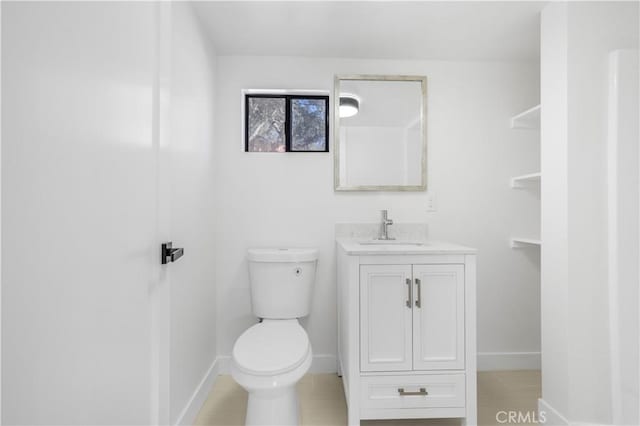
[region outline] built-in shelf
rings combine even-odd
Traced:
[[[541,105],[537,105],[513,116],[510,123],[512,129],[540,129],[541,125]],[[516,176],[510,177],[510,184],[511,188],[532,188],[539,187],[541,180],[541,172],[537,172]],[[512,237],[510,241],[511,248],[541,248],[541,239],[531,238],[520,238]]]
[[[541,179],[541,172],[527,174],[510,178],[510,186],[513,188],[521,188],[533,184],[539,183]]]
[[[524,238],[517,238],[513,237],[515,238],[511,238],[511,247],[514,248],[539,247],[540,247],[542,243],[540,239]]]
[[[538,105],[516,115],[511,118],[511,128],[516,129],[540,129],[540,117],[541,105]]]

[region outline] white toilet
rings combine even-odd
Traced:
[[[306,333],[297,320],[309,314],[318,254],[316,249],[290,249],[249,249],[248,254],[252,310],[261,322],[247,329],[236,341],[233,349],[231,371],[233,378],[249,393],[245,425],[299,425],[299,414],[296,384],[310,368],[312,357],[311,345]]]

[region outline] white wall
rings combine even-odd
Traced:
[[[2,210],[2,351],[2,424],[149,424],[151,410],[150,327],[150,272],[158,259],[158,247],[153,245],[155,232],[154,118],[152,110],[156,72],[155,56],[157,21],[156,6],[150,3],[2,3]]]
[[[170,111],[171,122],[169,156],[170,166],[171,236],[176,246],[185,248],[185,255],[169,269],[171,275],[170,384],[170,421],[191,424],[208,389],[205,382],[201,393],[193,394],[211,368],[216,356],[216,307],[214,275],[214,228],[215,224],[214,175],[216,154],[213,137],[215,61],[214,49],[203,35],[189,4],[176,2],[172,6],[171,92]],[[183,413],[193,395],[194,401]]]
[[[509,116],[538,103],[538,64],[517,64],[481,62],[394,61],[295,58],[287,57],[219,57],[217,72],[217,152],[216,189],[218,204],[215,260],[218,308],[218,349],[221,356],[229,356],[235,340],[256,319],[251,315],[248,275],[245,253],[250,246],[315,246],[321,251],[312,314],[303,322],[309,333],[316,358],[315,368],[335,370],[336,338],[334,224],[341,222],[375,222],[379,220],[379,209],[387,209],[395,222],[429,222],[431,236],[479,248],[478,299],[479,352],[487,353],[520,353],[515,356],[489,356],[484,358],[504,364],[506,359],[531,359],[524,353],[539,352],[539,259],[535,252],[509,249],[509,237],[515,230],[535,232],[527,223],[537,224],[538,212],[536,195],[512,190],[508,186],[510,176],[536,171],[538,164],[537,132],[509,130]],[[332,153],[257,154],[243,152],[241,117],[241,89],[333,89],[333,75],[343,73],[417,74],[428,76],[428,187],[437,197],[437,213],[426,213],[426,193],[334,193]]]
[[[611,389],[602,385],[610,383],[608,332],[608,299],[607,260],[601,249],[606,245],[606,147],[608,83],[608,52],[620,48],[637,48],[640,28],[638,24],[638,3],[597,2],[569,4],[568,98],[569,102],[568,131],[569,207],[569,285],[570,305],[569,318],[571,331],[568,337],[571,354],[569,368],[570,373],[569,414],[571,420],[602,423],[611,421],[611,407],[608,398]],[[585,327],[590,331],[584,334]]]
[[[567,345],[568,327],[568,191],[567,164],[568,147],[567,132],[567,46],[567,3],[555,3],[544,9],[541,15],[541,171],[543,177],[541,181],[541,237],[543,244],[541,251],[541,319],[542,341],[542,398],[560,413],[566,415],[568,408],[568,349]]]
[[[577,2],[550,5],[542,13],[542,91],[543,201],[542,221],[543,257],[542,262],[543,298],[543,399],[568,420],[603,424],[611,421],[609,341],[606,235],[606,157],[608,52],[621,48],[638,48],[638,3]]]
[[[638,208],[640,200],[639,160],[640,150],[638,144],[640,136],[640,125],[638,119],[640,115],[639,85],[640,65],[638,49],[624,49],[614,51],[609,55],[608,74],[609,85],[608,92],[607,158],[608,250],[608,276],[612,388],[611,396],[613,420],[615,424],[640,424],[640,311],[639,266],[638,259],[640,252],[640,212]]]

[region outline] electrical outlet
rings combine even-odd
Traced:
[[[429,212],[434,212],[437,210],[436,207],[436,201],[435,194],[431,193],[427,193],[426,206],[426,211]]]

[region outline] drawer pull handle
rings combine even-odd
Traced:
[[[402,396],[413,396],[428,395],[428,393],[425,388],[421,387],[418,391],[410,392],[412,391],[407,391],[406,392],[404,388],[398,388],[398,393]]]

